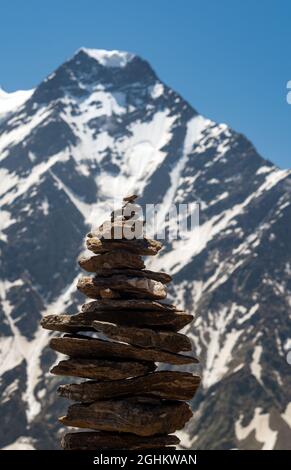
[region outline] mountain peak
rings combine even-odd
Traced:
[[[88,55],[90,57],[94,59],[100,64],[106,67],[115,68],[117,67],[122,68],[126,66],[136,56],[133,54],[128,52],[116,50],[112,50],[94,49],[81,47],[77,52],[78,53],[81,51]]]
[[[47,103],[64,96],[67,92],[72,96],[80,97],[85,96],[92,91],[92,87],[99,85],[112,88],[113,87],[117,90],[124,86],[128,86],[139,83],[143,88],[154,84],[158,78],[148,62],[136,55],[125,51],[113,50],[92,49],[82,47],[76,51],[74,55],[65,62],[44,80],[37,88],[33,96],[34,102],[41,103]]]

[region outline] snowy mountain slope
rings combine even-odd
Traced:
[[[23,103],[29,99],[33,92],[33,90],[20,90],[15,92],[9,93],[5,92],[0,86],[0,120],[5,117],[9,113],[14,112],[23,105]]]
[[[35,89],[31,96],[0,121],[0,231],[1,401],[1,414],[4,418],[0,441],[2,447],[25,445],[41,448],[57,448],[57,418],[67,404],[54,396],[56,380],[49,377],[48,371],[56,357],[46,346],[49,334],[38,327],[42,314],[76,310],[83,299],[74,292],[79,272],[75,261],[82,248],[83,236],[91,225],[101,221],[109,201],[136,190],[145,202],[160,202],[165,210],[173,203],[201,202],[200,227],[187,235],[187,240],[170,241],[158,258],[150,263],[154,267],[171,271],[174,275],[172,294],[184,306],[197,314],[197,322],[188,330],[202,361],[203,386],[194,401],[195,417],[188,427],[184,444],[200,448],[290,448],[291,409],[289,368],[285,358],[287,349],[291,347],[290,325],[291,299],[290,202],[291,182],[290,171],[280,170],[259,156],[248,140],[225,125],[215,123],[200,115],[176,93],[160,81],[147,62],[132,54],[115,51],[81,49]]]

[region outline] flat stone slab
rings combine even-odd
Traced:
[[[58,393],[61,396],[75,401],[88,403],[96,401],[137,395],[159,397],[157,398],[172,400],[191,400],[195,394],[200,382],[200,377],[187,372],[169,371],[159,371],[140,377],[127,379],[123,380],[102,382],[96,382],[90,381],[77,384],[68,384],[59,386]]]
[[[154,449],[162,448],[168,446],[178,445],[180,441],[176,435],[162,435],[147,437],[138,436],[133,434],[121,433],[99,432],[90,431],[92,432],[83,432],[69,433],[63,436],[61,440],[61,445],[64,450],[80,450],[95,451],[100,449],[105,450],[131,450]]]
[[[95,311],[89,311],[91,310],[72,315],[47,315],[42,318],[41,325],[45,329],[70,333],[75,333],[79,331],[93,331],[93,321],[111,322],[119,325],[139,327],[149,327],[153,329],[157,328],[172,331],[178,331],[193,320],[193,316],[183,313],[179,313],[163,311],[149,311],[143,310],[139,311],[131,310],[126,311],[120,310],[115,310],[111,311],[107,310],[103,311],[99,310]]]
[[[137,270],[145,267],[144,263],[140,255],[137,255],[124,250],[115,250],[114,252],[110,252],[100,255],[94,255],[90,257],[81,257],[78,261],[81,268],[89,272],[96,272],[97,270],[108,269],[118,269],[122,268],[133,269]]]
[[[127,343],[145,348],[155,348],[176,353],[183,351],[191,351],[191,343],[188,337],[185,335],[173,332],[161,331],[157,331],[145,328],[124,327],[110,323],[97,321],[93,321],[93,326],[97,332],[101,332],[111,339]]]
[[[63,360],[53,367],[50,372],[55,375],[70,376],[92,379],[103,381],[110,381],[111,385],[113,381],[134,377],[141,376],[153,371],[156,369],[156,364],[149,362],[125,361],[98,359],[92,359],[70,358],[72,359]]]
[[[100,299],[100,300],[87,303],[82,306],[82,311],[88,311],[111,310],[134,310],[138,311],[141,310],[158,311],[177,312],[181,312],[186,313],[181,310],[177,309],[174,305],[159,302],[159,301],[143,299],[128,299],[112,300]]]
[[[141,270],[135,269],[107,269],[103,268],[101,269],[97,269],[96,272],[97,277],[110,277],[114,275],[124,275],[132,277],[138,277],[152,279],[160,282],[166,284],[172,281],[172,277],[165,273],[161,272],[157,272],[145,269]]]
[[[75,358],[99,358],[97,357],[108,358],[129,359],[154,362],[164,362],[174,364],[186,364],[197,363],[198,361],[195,357],[178,354],[152,349],[145,349],[125,344],[112,342],[79,335],[81,336],[67,336],[60,338],[52,338],[50,341],[50,348],[59,352]]]
[[[166,297],[167,293],[165,286],[160,282],[148,278],[130,277],[123,275],[115,275],[113,276],[104,278],[98,277],[83,277],[79,279],[77,286],[78,290],[88,297],[96,299],[102,297],[102,292],[107,289],[114,292],[121,296],[124,295],[129,295],[139,297],[147,297],[153,299],[163,299]]]
[[[142,436],[149,436],[172,433],[179,429],[183,428],[185,424],[192,416],[192,412],[188,404],[184,402],[170,402],[158,400],[154,402],[141,401],[125,400],[109,400],[96,402],[89,404],[74,404],[69,407],[66,415],[58,419],[61,423],[68,426],[106,431],[112,432],[131,433]]]
[[[96,254],[100,254],[113,251],[118,249],[127,250],[133,253],[140,255],[155,255],[159,252],[162,247],[161,243],[155,240],[147,239],[139,239],[127,240],[123,239],[117,240],[101,240],[97,237],[93,237],[92,234],[88,234],[88,237],[86,241],[87,247],[89,250]]]
[[[91,314],[87,314],[79,313],[81,314],[69,315],[65,314],[61,315],[46,315],[42,318],[40,323],[42,328],[54,331],[58,331],[66,333],[76,333],[84,331],[96,331],[93,327],[92,323],[93,319]]]
[[[131,219],[128,217],[121,216],[119,211],[117,216],[114,220],[106,221],[97,229],[92,232],[93,237],[96,237],[101,240],[130,240],[143,240],[145,234],[144,225],[144,221],[140,219]],[[127,214],[130,214],[129,210]]]

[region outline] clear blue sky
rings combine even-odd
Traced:
[[[291,0],[80,0],[11,0],[1,1],[0,54],[0,84],[8,91],[33,87],[81,46],[96,48],[129,50],[138,54],[149,61],[162,80],[175,89],[201,113],[220,122],[225,122],[248,137],[263,156],[270,159],[282,167],[291,167],[291,106],[286,102],[287,83],[291,78]]]

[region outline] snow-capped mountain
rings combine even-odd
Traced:
[[[178,303],[197,315],[197,321],[188,329],[202,363],[203,385],[193,402],[194,418],[182,435],[184,447],[211,449],[291,448],[291,424],[290,367],[286,360],[286,353],[291,347],[291,171],[279,169],[261,157],[247,139],[224,124],[218,124],[200,115],[174,91],[161,82],[148,63],[137,56],[124,52],[80,49],[35,89],[10,100],[0,92],[0,240],[1,392],[0,396],[2,424],[0,444],[2,448],[58,448],[58,418],[67,404],[54,395],[56,380],[47,372],[57,357],[47,347],[49,333],[38,326],[42,315],[49,313],[74,312],[84,300],[75,293],[76,280],[80,272],[75,260],[83,248],[83,238],[91,224],[100,222],[108,201],[131,192],[138,192],[146,203],[161,203],[165,211],[172,204],[200,201],[200,227],[187,235],[187,239],[171,241],[150,266],[174,273],[174,284],[172,294]]]

